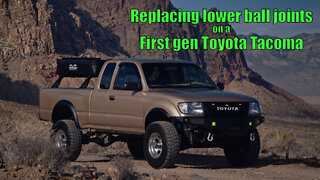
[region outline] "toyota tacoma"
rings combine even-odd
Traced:
[[[180,151],[190,148],[210,148],[214,147],[223,148],[227,160],[234,166],[250,166],[257,160],[260,150],[260,139],[256,127],[264,121],[258,101],[251,97],[235,93],[225,92],[223,83],[215,84],[202,68],[190,61],[155,59],[126,59],[104,60],[92,58],[63,58],[57,60],[57,73],[59,77],[51,88],[42,88],[40,94],[40,110],[39,119],[53,122],[53,132],[51,137],[57,146],[66,150],[69,160],[76,160],[80,154],[82,145],[93,142],[105,147],[117,141],[126,142],[130,152],[135,158],[146,159],[151,166],[158,169],[174,166],[176,160]],[[76,88],[58,88],[64,77],[73,78],[83,78],[84,80],[81,86]],[[88,88],[91,79],[97,79],[94,88]]]

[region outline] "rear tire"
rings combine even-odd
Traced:
[[[145,157],[147,161],[152,167],[157,169],[162,168],[166,168],[175,166],[175,162],[179,152],[179,148],[180,144],[179,137],[176,129],[172,123],[163,121],[158,121],[152,123],[147,127],[145,136],[144,137],[143,150],[144,148]]]
[[[132,156],[136,159],[144,159],[143,142],[143,138],[137,137],[139,138],[131,138],[127,141],[127,145],[130,152]]]
[[[254,164],[258,158],[260,151],[260,140],[258,131],[255,129],[253,129],[242,139],[241,144],[234,146],[229,146],[224,148],[224,151],[226,159],[228,160],[231,165],[236,167],[243,166],[249,166]]]
[[[56,122],[53,127],[53,132],[51,136],[52,140],[55,142],[58,147],[63,149],[66,153],[66,157],[71,161],[75,161],[79,156],[81,152],[82,146],[82,136],[81,132],[76,126],[75,121],[71,120],[61,120],[57,122]]]

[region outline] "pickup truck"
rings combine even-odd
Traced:
[[[154,169],[173,167],[180,151],[190,148],[210,148],[214,147],[223,148],[227,160],[234,166],[250,166],[257,160],[260,150],[260,139],[256,127],[264,121],[258,101],[251,97],[235,93],[224,92],[224,83],[215,84],[202,68],[190,61],[157,59],[126,59],[104,60],[88,58],[64,58],[57,60],[57,73],[59,77],[51,88],[43,88],[40,92],[40,114],[39,119],[53,122],[53,132],[51,137],[57,146],[66,150],[69,160],[76,160],[80,154],[82,145],[93,142],[105,147],[117,141],[126,142],[130,153],[136,158],[145,158]],[[64,77],[85,78],[83,84],[76,88],[58,88]],[[94,88],[87,88],[91,78],[97,79]]]

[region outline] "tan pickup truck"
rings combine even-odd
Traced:
[[[102,146],[107,146],[117,141],[127,142],[129,150],[135,158],[145,158],[150,165],[155,168],[173,167],[179,151],[189,148],[198,147],[216,147],[223,148],[227,159],[233,166],[245,166],[253,164],[259,155],[260,147],[260,140],[256,127],[265,120],[261,115],[259,103],[254,98],[239,94],[223,91],[224,87],[222,83],[215,84],[207,74],[198,66],[190,61],[154,59],[126,59],[106,60],[83,58],[64,58],[57,61],[57,73],[60,77],[51,88],[42,88],[40,94],[40,119],[50,121],[54,124],[52,138],[58,147],[65,149],[70,160],[76,160],[80,154],[82,145],[94,142]],[[64,77],[81,77],[86,79],[79,88],[59,88],[60,83]],[[88,84],[93,77],[97,80],[94,88],[88,88]]]

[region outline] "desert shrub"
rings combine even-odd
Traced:
[[[5,162],[5,166],[11,167],[16,166],[27,166],[31,167],[40,165],[47,168],[51,171],[56,172],[60,172],[66,164],[67,160],[65,156],[63,151],[61,150],[54,144],[50,141],[39,138],[16,137],[7,139],[3,138],[0,138],[0,142],[3,146],[0,150],[3,156]]]
[[[4,112],[4,111],[0,109],[0,135],[7,132],[11,131],[15,125],[15,120],[18,119],[13,113],[9,112]]]
[[[98,172],[97,168],[96,167],[87,165],[83,167],[84,166],[74,165],[76,166],[71,166],[67,168],[67,171],[68,173],[73,175],[73,178],[78,179],[101,179],[102,176],[103,178],[103,173]]]
[[[280,153],[284,154],[286,159],[289,159],[290,153],[298,146],[296,142],[296,138],[294,134],[291,132],[284,130],[275,130],[277,131],[273,131],[266,135],[266,136],[263,141],[263,147],[262,151],[267,152],[273,152],[271,153],[276,154]]]
[[[112,164],[116,170],[115,174],[116,178],[116,179],[123,180],[133,180],[137,179],[135,175],[133,170],[133,166],[132,159],[128,158],[120,157],[121,156],[117,156],[113,158],[112,163]]]
[[[318,159],[320,159],[320,145],[318,144],[314,144],[312,147],[313,158]]]

